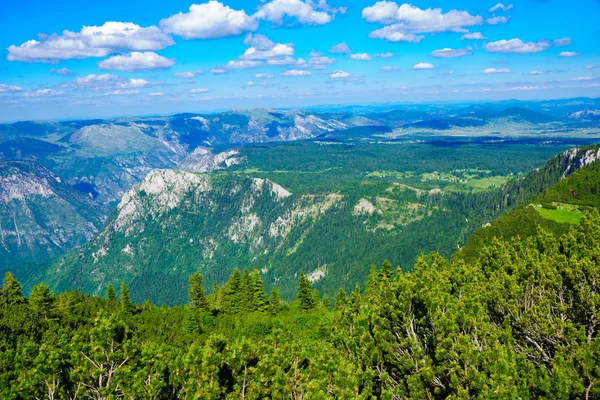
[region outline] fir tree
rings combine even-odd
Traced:
[[[190,276],[189,281],[188,295],[189,299],[189,306],[193,309],[204,311],[209,311],[209,305],[204,293],[203,284],[203,279],[200,273],[196,272]]]
[[[272,287],[271,294],[269,300],[269,307],[270,311],[272,314],[276,314],[281,308],[281,297],[279,291],[276,287]]]
[[[391,264],[388,260],[384,260],[383,264],[382,262],[381,275],[383,277],[387,277],[388,279],[391,277],[392,273],[392,268]]]
[[[311,284],[309,280],[308,280],[303,272],[300,273],[297,300],[301,309],[304,310],[309,310],[314,308],[315,306],[314,296],[311,290]]]
[[[342,289],[344,288],[340,288],[336,296],[335,301],[334,309],[337,311],[340,311],[345,308],[347,301],[347,297],[346,292]]]
[[[40,283],[33,288],[29,298],[29,303],[30,309],[34,312],[39,315],[43,315],[44,319],[48,319],[49,314],[51,313],[54,297],[48,286],[43,283]]]
[[[329,310],[331,306],[330,300],[328,295],[326,294],[324,294],[322,300],[322,304],[325,309]]]
[[[121,307],[122,312],[128,314],[132,312],[133,310],[133,305],[131,301],[128,288],[124,282],[122,282],[121,285],[120,299]]]
[[[264,285],[259,272],[257,269],[254,269],[251,276],[251,280],[253,292],[253,298],[255,309],[260,312],[265,312],[268,308],[268,300],[265,293],[264,289]]]
[[[25,300],[21,292],[21,287],[20,283],[16,280],[10,272],[6,272],[4,280],[2,294],[2,302],[5,306],[10,305],[14,305],[22,303]]]
[[[229,280],[227,282],[224,287],[223,302],[223,308],[225,312],[231,313],[235,313],[240,311],[241,294],[241,285],[240,272],[238,268],[235,268],[230,276]]]
[[[116,293],[114,287],[111,285],[113,284],[108,284],[106,291],[106,297],[108,301],[112,304],[116,303],[117,299]]]
[[[366,285],[365,294],[372,297],[376,295],[378,291],[380,279],[380,275],[375,265],[372,265],[370,271]],[[382,266],[382,276],[384,276],[383,271],[384,271]],[[385,266],[385,261],[384,264]]]
[[[254,298],[253,293],[253,287],[251,281],[250,275],[248,270],[246,267],[242,275],[240,287],[240,302],[238,308],[242,311],[251,312],[255,310]]]

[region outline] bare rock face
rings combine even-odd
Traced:
[[[599,160],[600,158],[600,149],[594,150],[583,150],[579,148],[574,148],[562,153],[566,159],[567,163],[563,176],[565,177],[578,170]]]
[[[191,172],[204,173],[208,173],[217,170],[225,169],[233,165],[237,165],[242,163],[245,161],[244,157],[240,157],[238,150],[231,150],[216,154],[212,153],[210,149],[202,147],[198,147],[177,166],[178,169]]]

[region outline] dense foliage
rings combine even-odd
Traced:
[[[126,284],[121,286],[119,302],[111,286],[106,299],[69,291],[55,297],[44,284],[37,285],[27,300],[22,295],[19,283],[7,273],[0,298],[0,397],[8,399],[51,398],[147,398],[151,399],[194,398],[220,399],[305,398],[524,398],[564,399],[600,396],[600,386],[595,384],[600,375],[600,213],[592,211],[560,238],[541,229],[528,239],[493,239],[472,262],[449,261],[436,254],[420,258],[411,273],[394,272],[387,261],[379,270],[373,267],[364,290],[358,287],[348,296],[340,290],[331,312],[303,274],[299,276],[297,300],[283,304],[276,292],[267,299],[259,273],[235,269],[226,283],[206,296],[200,275],[192,275],[189,284],[189,305],[171,308],[157,307],[148,302],[136,305],[129,301]]]

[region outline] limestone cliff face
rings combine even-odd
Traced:
[[[58,255],[89,240],[98,230],[102,223],[102,213],[88,196],[77,191],[66,184],[57,176],[47,169],[33,162],[25,161],[0,162],[0,260],[0,269],[7,268],[19,263],[37,261]]]

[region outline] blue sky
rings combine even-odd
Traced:
[[[3,2],[0,23],[0,120],[71,118],[99,116],[138,115],[253,107],[295,107],[322,104],[464,100],[533,99],[600,95],[600,0],[518,0],[507,2],[471,0],[397,2],[353,0],[223,0],[192,3],[188,1],[128,0],[95,2],[22,0]]]

